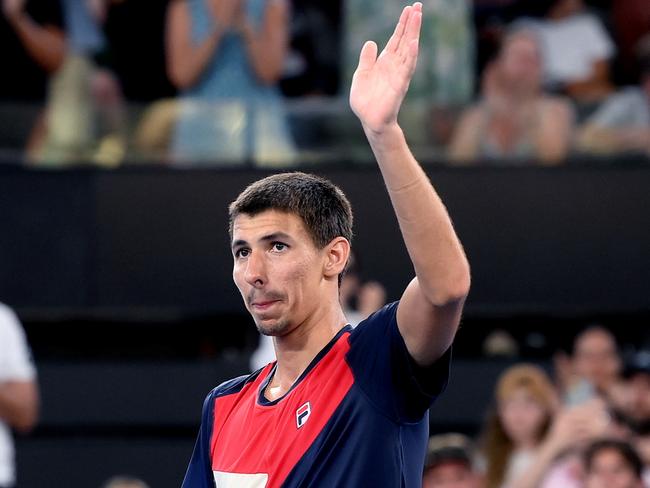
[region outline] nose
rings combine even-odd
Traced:
[[[259,288],[265,284],[266,278],[264,256],[258,252],[251,252],[246,261],[244,277],[247,283],[254,287]]]

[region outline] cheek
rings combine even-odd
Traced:
[[[245,288],[246,282],[244,278],[244,272],[243,268],[234,264],[232,274],[233,281],[243,296],[245,293]]]
[[[274,274],[278,279],[278,285],[282,286],[289,290],[294,290],[294,293],[302,295],[308,294],[312,291],[315,272],[315,264],[309,260],[306,259],[295,262],[292,266],[288,267],[282,263],[279,262]]]

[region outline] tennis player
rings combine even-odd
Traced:
[[[421,487],[428,434],[428,409],[447,384],[451,346],[470,284],[469,266],[444,205],[408,147],[396,118],[416,65],[422,6],[416,3],[404,9],[392,37],[379,57],[375,42],[367,42],[362,48],[350,95],[351,107],[360,120],[377,160],[416,274],[397,303],[389,304],[352,329],[348,325],[339,301],[338,287],[350,253],[353,214],[345,195],[328,180],[302,173],[277,174],[251,184],[230,206],[230,226],[233,260],[233,278],[260,332],[273,337],[277,361],[250,375],[230,380],[211,391],[204,403],[201,427],[183,487],[253,488],[300,487]]]

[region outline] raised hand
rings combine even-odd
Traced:
[[[377,57],[378,48],[375,42],[367,41],[362,48],[358,66],[353,77],[350,95],[350,105],[366,130],[375,133],[381,133],[387,128],[397,123],[397,116],[416,66],[420,30],[422,15],[422,4],[417,2],[410,6],[405,7],[393,34],[381,54]]]
[[[17,18],[24,12],[25,4],[25,0],[2,0],[2,7],[4,15],[10,20],[13,20]]]

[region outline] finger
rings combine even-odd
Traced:
[[[421,7],[411,12],[408,19],[405,30],[400,43],[400,49],[405,57],[408,54],[411,48],[412,40],[419,39],[422,17]]]
[[[403,9],[393,34],[389,40],[385,48],[386,52],[395,52],[397,49],[404,32],[407,22],[411,8],[408,6]]]
[[[406,74],[410,77],[414,72],[416,68],[419,48],[419,40],[417,39],[412,40],[408,50],[408,54],[403,63],[403,68]]]
[[[367,41],[363,46],[360,53],[359,62],[357,69],[357,71],[363,71],[371,69],[373,67],[377,57],[377,44],[373,41]]]

